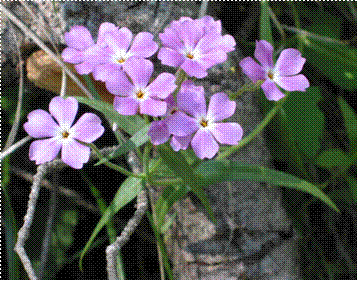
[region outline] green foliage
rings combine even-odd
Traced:
[[[210,217],[213,222],[216,223],[213,212],[206,194],[202,188],[203,184],[200,183],[198,179],[195,175],[193,170],[184,157],[181,152],[176,152],[171,149],[166,143],[157,147],[159,153],[161,157],[168,167],[179,177],[183,179],[184,183],[190,187],[192,192],[199,198],[209,214]]]
[[[335,84],[347,90],[355,90],[357,87],[357,49],[339,41],[340,37],[341,18],[329,16],[322,16],[322,21],[307,28],[308,31],[314,33],[314,36],[301,36],[304,46],[303,55],[312,66],[317,69],[330,79]]]
[[[259,166],[251,165],[244,165],[237,162],[226,160],[219,161],[211,160],[199,165],[196,170],[196,173],[204,179],[203,183],[207,185],[232,180],[249,180],[261,182],[265,182],[272,185],[281,186],[298,190],[308,193],[318,198],[336,211],[339,212],[339,211],[335,204],[320,190],[315,186],[304,180],[283,172]]]
[[[320,147],[320,137],[322,136],[324,127],[324,114],[318,109],[317,104],[321,97],[319,88],[315,87],[309,87],[306,92],[296,92],[290,93],[288,98],[283,107],[285,116],[288,120],[290,131],[299,149],[308,157],[313,157],[318,151]]]
[[[357,151],[356,146],[357,148],[357,120],[356,115],[354,111],[350,106],[343,98],[339,97],[338,100],[339,105],[344,119],[344,122],[347,134],[349,139],[350,145],[350,150],[351,152],[355,152]]]
[[[269,5],[268,1],[261,1],[261,7],[260,26],[260,39],[265,40],[272,44],[273,46],[273,41],[272,34],[270,18],[269,9]]]
[[[348,166],[349,163],[350,165],[350,160],[342,149],[330,149],[323,152],[317,157],[316,162],[317,165],[323,168],[330,169],[343,166]]]
[[[96,163],[95,166],[102,164],[105,162],[118,157],[145,144],[149,140],[148,131],[150,126],[146,125],[136,133],[128,140],[121,145],[117,147],[114,151],[107,156]]]
[[[121,185],[114,197],[111,203],[101,217],[100,221],[97,224],[91,235],[89,240],[86,244],[82,251],[80,258],[79,264],[81,270],[82,268],[82,263],[84,255],[86,254],[97,235],[101,230],[111,219],[119,210],[135,198],[142,189],[142,179],[132,177],[128,177]]]
[[[86,97],[78,97],[77,95],[76,99],[81,103],[83,103],[102,113],[107,117],[111,117],[111,120],[116,123],[119,127],[129,134],[133,135],[145,126],[145,122],[142,118],[137,115],[133,116],[124,116],[119,114],[114,110],[113,105],[103,101],[93,100]]]

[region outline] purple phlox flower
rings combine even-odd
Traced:
[[[212,96],[209,104],[208,111],[206,111],[206,103],[204,93],[204,88],[201,86],[195,86],[191,80],[187,80],[182,85],[177,97],[177,102],[178,110],[173,114],[162,121],[157,121],[151,128],[149,133],[152,142],[162,143],[168,140],[171,134],[175,137],[171,141],[171,145],[175,150],[186,149],[190,141],[195,154],[202,159],[207,158],[211,158],[218,152],[219,148],[218,142],[224,144],[235,145],[242,138],[243,130],[239,124],[230,122],[222,123],[221,121],[233,115],[235,111],[236,105],[235,101],[230,101],[228,97],[225,93],[217,93]]]
[[[167,108],[167,103],[163,99],[167,98],[177,87],[175,83],[176,78],[173,74],[167,73],[162,73],[154,80],[149,84],[150,78],[153,72],[153,65],[150,61],[143,59],[132,58],[128,59],[129,63],[124,66],[124,71],[120,70],[113,71],[106,82],[106,86],[109,92],[117,96],[114,98],[114,107],[117,112],[123,115],[134,115],[138,113],[145,114],[155,117],[165,115]],[[126,76],[125,71],[131,80],[131,82]]]
[[[90,148],[78,142],[92,143],[103,134],[104,128],[101,124],[100,118],[96,115],[92,113],[84,113],[72,127],[78,108],[78,103],[76,99],[72,97],[65,99],[61,97],[55,97],[50,101],[49,110],[51,115],[47,112],[40,109],[32,111],[28,115],[28,120],[24,125],[25,131],[32,137],[42,139],[31,142],[29,153],[30,160],[36,161],[37,165],[54,160],[61,149],[61,159],[72,168],[78,169],[82,168],[84,163],[88,162],[90,154]]]
[[[260,80],[264,80],[264,82],[261,86],[268,100],[273,100],[277,101],[285,96],[278,88],[277,85],[283,89],[289,91],[305,91],[309,86],[309,81],[303,74],[298,74],[302,69],[306,59],[302,57],[300,52],[297,49],[289,48],[282,51],[275,65],[273,63],[273,48],[270,43],[264,40],[256,41],[256,47],[254,57],[259,61],[260,65],[250,57],[245,58],[239,63],[244,72],[254,83]]]
[[[200,19],[193,20],[187,17],[182,17],[177,21],[173,21],[159,36],[163,45],[158,54],[158,58],[161,60],[162,64],[176,67],[180,67],[190,76],[201,78],[207,76],[207,70],[215,65],[226,61],[227,57],[227,52],[233,51],[236,44],[234,38],[229,35],[221,36],[221,21],[214,21],[212,17],[207,16]]]
[[[98,80],[107,81],[108,76],[115,70],[120,70],[129,63],[128,59],[132,57],[139,58],[147,58],[153,55],[158,49],[158,44],[153,39],[153,35],[148,32],[139,32],[133,39],[133,34],[126,26],[118,30],[110,30],[104,34],[104,40],[108,47],[104,48],[99,56],[101,56],[102,64],[96,66],[93,74],[95,79]]]
[[[167,103],[167,111],[163,120],[157,121],[152,121],[148,134],[150,137],[152,144],[157,145],[163,144],[168,141],[171,136],[168,126],[168,122],[170,122],[173,115],[186,115],[178,109],[177,105],[172,95],[169,95],[165,100]],[[191,134],[184,136],[178,136],[172,135],[170,143],[172,147],[175,151],[179,151],[180,149],[185,150],[188,146],[191,140]],[[182,134],[190,133],[194,131],[189,128],[185,128],[187,132],[183,132]]]
[[[106,32],[119,30],[115,25],[111,23],[105,22],[100,25],[98,34],[97,43],[95,44],[90,32],[86,27],[82,26],[73,26],[69,31],[64,34],[66,44],[69,46],[62,51],[62,57],[64,61],[69,63],[76,64],[75,68],[78,73],[82,75],[91,73],[94,69],[96,65],[102,63],[102,58],[98,55],[103,53],[102,49],[107,45],[104,40],[104,35]]]

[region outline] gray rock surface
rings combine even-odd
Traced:
[[[281,194],[278,188],[250,181],[237,181],[213,185],[205,188],[218,221],[217,226],[210,222],[205,211],[199,204],[195,204],[189,197],[175,204],[174,209],[177,213],[175,224],[165,235],[166,245],[172,261],[176,279],[299,279],[296,261],[296,233],[291,233],[291,224],[281,205]],[[102,22],[109,21],[121,26],[127,26],[135,33],[148,30],[156,35],[168,24],[181,16],[197,17],[199,4],[192,2],[151,1],[147,2],[76,2],[68,1],[63,3],[57,2],[53,8],[61,15],[61,20],[54,18],[48,24],[58,32],[57,39],[64,44],[61,33],[76,24],[86,25],[95,38],[99,26]],[[208,77],[195,83],[204,85],[208,96],[219,91],[236,91],[243,83],[238,70],[240,51],[236,50],[230,54],[228,61],[211,69]],[[256,105],[257,93],[244,93],[237,101],[237,112],[230,120],[240,123],[244,130],[244,136],[248,135],[260,122],[262,117]],[[261,134],[229,159],[249,164],[269,166],[270,156]],[[46,8],[40,6],[44,15],[51,14],[51,5]],[[3,51],[6,57],[10,56],[11,44]],[[24,12],[20,6],[16,6],[15,12],[20,15]],[[3,41],[9,33],[5,28],[2,32]],[[28,24],[36,29],[36,24],[29,20]]]

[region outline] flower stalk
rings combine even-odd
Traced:
[[[237,97],[241,95],[245,92],[250,91],[254,91],[258,90],[263,83],[264,81],[262,80],[260,80],[255,83],[250,82],[243,85],[237,92],[233,93],[230,94],[229,97],[230,100],[235,100]]]

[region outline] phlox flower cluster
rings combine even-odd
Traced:
[[[277,85],[283,89],[289,91],[305,91],[309,86],[309,81],[303,74],[298,74],[302,69],[306,59],[302,57],[300,52],[297,49],[289,48],[282,51],[275,65],[273,63],[273,48],[270,43],[264,40],[260,40],[256,44],[254,56],[259,61],[260,65],[250,57],[244,58],[240,63],[240,65],[247,76],[255,83],[259,80],[263,80],[264,82],[261,86],[268,100],[272,100],[277,101],[285,96],[278,88]]]
[[[234,114],[237,105],[223,91],[212,95],[207,109],[204,88],[196,85],[190,80],[184,81],[180,86],[176,86],[176,78],[173,74],[164,72],[153,78],[154,65],[149,59],[156,54],[162,64],[178,68],[184,71],[188,77],[203,78],[208,75],[207,71],[215,65],[226,61],[228,52],[235,50],[235,39],[230,35],[222,35],[221,23],[208,16],[198,19],[183,17],[173,22],[159,35],[162,45],[159,50],[159,45],[155,42],[152,34],[148,32],[141,32],[135,35],[126,27],[120,28],[111,23],[103,23],[99,28],[96,42],[87,28],[82,26],[74,26],[64,35],[67,46],[62,53],[63,61],[74,64],[77,72],[82,75],[92,73],[93,77],[104,82],[108,91],[115,95],[114,108],[120,115],[130,115],[143,114],[154,117],[148,133],[153,144],[159,145],[169,141],[175,151],[188,149],[189,144],[200,159],[213,158],[219,150],[219,144],[236,145],[241,139],[244,132],[238,123],[222,122]],[[99,118],[94,114],[86,113],[72,126],[78,108],[77,101],[73,98],[55,97],[50,103],[50,114],[43,110],[36,110],[30,113],[24,127],[30,136],[42,139],[33,142],[30,147],[30,159],[40,164],[54,159],[61,149],[63,161],[74,168],[80,168],[89,159],[90,149],[82,143],[91,143],[103,134],[104,129]],[[245,58],[239,63],[245,74],[254,82],[263,81],[261,86],[268,100],[278,100],[284,96],[278,87],[290,91],[304,91],[310,84],[304,75],[299,74],[305,61],[298,50],[290,48],[282,51],[275,65],[273,61],[273,47],[267,42],[262,40],[257,42],[254,56],[260,64],[250,57]]]

